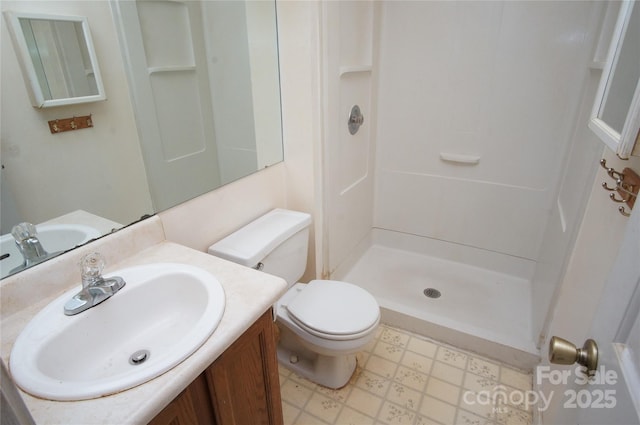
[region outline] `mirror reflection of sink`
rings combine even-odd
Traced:
[[[75,316],[65,316],[63,309],[66,302],[80,289],[80,284],[50,303],[33,318],[17,338],[10,357],[10,370],[17,384],[25,391],[35,396],[52,400],[80,400],[100,397],[128,389],[148,381],[171,369],[196,351],[211,335],[221,320],[225,306],[225,296],[222,286],[214,276],[202,269],[184,264],[158,263],[123,269],[105,274],[105,278],[111,276],[121,276],[127,284],[110,299]]]
[[[37,236],[43,247],[48,253],[53,253],[68,250],[84,243],[92,239],[100,237],[103,234],[98,230],[90,226],[77,224],[45,224],[36,226],[38,232]],[[19,266],[23,263],[23,258],[15,243],[15,240],[11,234],[7,234],[0,237],[0,257],[4,257],[0,262],[0,278],[7,276],[13,269]]]

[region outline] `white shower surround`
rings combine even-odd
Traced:
[[[382,12],[377,108],[375,227],[449,241],[536,261],[570,139],[582,87],[582,77],[587,64],[585,52],[590,8],[579,2],[401,2],[388,2]],[[440,152],[478,155],[480,159],[477,165],[459,164],[441,160]]]
[[[433,280],[432,271],[417,264],[450,262],[446,266],[451,275],[481,276],[480,266],[512,277],[497,292],[489,286],[476,293],[471,285],[466,291],[468,303],[457,304],[441,315],[436,308],[421,315],[421,326],[405,322],[405,327],[422,327],[422,334],[439,333],[451,342],[459,340],[456,328],[470,338],[462,343],[490,355],[503,346],[513,347],[527,359],[510,363],[529,366],[533,363],[526,353],[537,354],[536,344],[558,282],[546,282],[551,277],[560,280],[567,250],[550,260],[545,256],[551,247],[570,247],[581,219],[581,207],[594,174],[592,161],[599,153],[579,123],[598,75],[588,68],[599,59],[593,53],[604,8],[600,2],[330,2],[323,6],[325,110],[325,188],[326,208],[323,274],[371,287],[392,319],[419,317],[411,303],[423,297],[421,288],[393,301],[388,282],[378,282],[365,268],[377,269],[394,256],[417,259],[416,255],[427,255],[403,270],[413,269],[417,276],[404,279]],[[471,312],[473,303],[480,305],[482,291],[497,302],[515,307],[496,322],[489,320],[500,308],[488,306],[462,321],[460,311]],[[346,112],[357,102],[363,111],[366,122],[355,137],[346,130]],[[441,154],[479,156],[478,164],[458,164],[441,160]],[[457,283],[440,280],[445,296],[473,279],[463,279]],[[426,253],[414,247],[426,244],[435,248]],[[453,252],[474,252],[461,261]],[[512,327],[525,314],[527,323]],[[408,244],[393,245],[400,240],[414,240]],[[573,144],[584,143],[585,153]],[[484,347],[486,340],[497,344]],[[445,326],[434,330],[433,323]],[[489,257],[502,258],[496,263]]]

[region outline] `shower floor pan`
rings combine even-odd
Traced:
[[[484,355],[517,367],[529,369],[539,363],[539,354],[533,342],[531,327],[531,297],[530,284],[527,279],[448,260],[374,243],[368,247],[346,272],[336,274],[335,278],[359,285],[374,295],[381,306],[383,322],[410,331]]]

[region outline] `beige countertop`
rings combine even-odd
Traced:
[[[173,369],[139,386],[110,396],[82,401],[60,402],[39,399],[21,391],[25,403],[37,424],[146,424],[219,356],[284,293],[287,284],[282,279],[235,264],[171,242],[160,241],[114,264],[108,264],[105,274],[124,267],[161,262],[183,263],[199,267],[212,273],[220,282],[225,292],[226,302],[225,310],[220,324],[204,344],[193,354]],[[11,349],[16,338],[32,317],[46,305],[58,296],[60,292],[18,309],[7,317],[3,317],[1,325],[2,345],[1,354],[4,361],[8,366]],[[22,279],[21,285],[29,285],[29,279]],[[28,293],[28,288],[22,288],[21,293]],[[46,284],[40,281],[36,285]]]

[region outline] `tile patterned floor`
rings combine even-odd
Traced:
[[[317,385],[279,366],[285,425],[342,424],[366,425],[370,424],[453,425],[530,425],[532,421],[532,408],[528,406],[524,397],[533,384],[531,375],[492,361],[405,331],[381,325],[373,341],[358,356],[358,366],[349,384],[342,389],[332,390]]]

